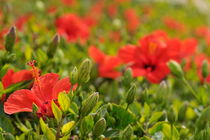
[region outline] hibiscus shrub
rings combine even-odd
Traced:
[[[171,1],[143,0],[53,0],[49,1],[39,0],[0,0],[0,7],[0,117],[0,140],[106,140],[210,140],[210,76],[209,72],[210,54],[209,2],[198,0],[185,1],[175,0]]]

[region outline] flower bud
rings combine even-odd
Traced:
[[[101,118],[101,119],[97,121],[93,129],[93,136],[94,138],[98,138],[102,133],[103,135],[103,133],[106,128],[106,120],[103,118]]]
[[[181,79],[182,78],[184,77],[184,73],[181,67],[176,61],[172,60],[169,62],[168,61],[168,66],[172,74],[176,76],[176,77]]]
[[[80,83],[84,83],[88,82],[89,78],[90,80],[91,65],[91,61],[89,59],[85,59],[81,64],[78,70],[78,82]]]
[[[136,91],[136,85],[134,84],[133,83],[127,93],[127,96],[126,100],[127,104],[129,104],[133,103],[135,97]]]
[[[73,67],[75,68],[71,71],[70,76],[70,81],[72,84],[76,84],[78,81],[78,71],[77,67]]]
[[[179,110],[178,115],[178,119],[179,121],[183,121],[185,119],[185,115],[187,110],[187,105],[188,104],[184,103]]]
[[[60,38],[58,34],[56,34],[53,38],[50,44],[49,45],[47,52],[47,54],[49,58],[52,58],[55,53],[57,48],[60,41]]]
[[[8,52],[12,52],[16,37],[15,29],[14,25],[13,28],[12,26],[6,36],[5,45],[5,47]]]
[[[126,70],[122,78],[123,78],[122,81],[122,82],[127,88],[129,86],[132,81],[133,77],[132,74],[132,70],[130,68]]]
[[[122,134],[122,140],[130,140],[133,134],[133,130],[131,126],[129,124],[125,129]]]
[[[176,122],[177,118],[177,115],[172,107],[168,110],[167,115],[168,121],[172,124]]]
[[[208,61],[206,60],[205,59],[202,63],[202,75],[205,79],[208,75]]]
[[[94,92],[96,93],[94,93],[87,98],[84,102],[81,108],[80,113],[80,117],[82,118],[86,116],[90,113],[97,103],[98,101],[99,96],[98,93]]]

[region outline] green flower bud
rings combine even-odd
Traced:
[[[78,81],[78,71],[77,67],[73,67],[75,68],[71,71],[70,76],[70,81],[72,84],[76,84]]]
[[[132,70],[130,68],[126,70],[122,78],[123,78],[122,81],[122,82],[127,88],[129,86],[133,79],[132,72]]]
[[[172,74],[176,76],[176,77],[181,79],[182,78],[184,77],[184,73],[180,65],[178,64],[180,63],[175,62],[177,61],[171,60],[172,61],[168,62],[168,66]]]
[[[91,61],[89,59],[85,59],[81,64],[78,70],[78,82],[80,83],[84,83],[88,82],[90,78],[91,66]]]
[[[177,118],[177,115],[172,107],[168,110],[167,115],[168,121],[172,124],[176,122]]]
[[[6,36],[5,45],[5,47],[8,52],[12,52],[16,37],[15,29],[14,25],[13,28],[12,26]]]
[[[49,45],[47,52],[48,57],[51,58],[53,57],[59,44],[60,40],[60,38],[58,34],[56,34],[53,38],[50,44]]]
[[[206,60],[205,59],[202,63],[202,75],[205,79],[207,77],[209,73],[208,72],[208,61]]]
[[[131,139],[133,134],[133,130],[131,126],[129,124],[125,129],[122,134],[122,140],[130,140]]]
[[[82,118],[86,116],[90,113],[97,103],[98,101],[99,96],[98,93],[94,92],[96,93],[94,93],[87,98],[84,102],[81,108],[80,113],[80,117]]]
[[[178,115],[178,119],[179,121],[183,121],[185,119],[185,115],[187,110],[187,105],[188,104],[184,103],[179,110]]]
[[[101,119],[97,121],[93,129],[93,136],[94,138],[98,138],[102,133],[103,135],[104,130],[105,132],[106,126],[106,120],[103,118],[101,118]]]
[[[127,96],[126,100],[127,104],[129,104],[133,103],[135,97],[136,91],[136,85],[134,84],[133,83],[127,93]]]
[[[6,140],[15,140],[15,137],[10,133],[6,133],[4,137],[5,139]]]

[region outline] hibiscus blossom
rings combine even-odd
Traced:
[[[170,29],[180,31],[180,32],[184,32],[186,29],[184,25],[178,21],[170,17],[164,17],[163,20],[164,24]]]
[[[58,94],[61,92],[66,92],[67,94],[70,90],[72,86],[69,80],[69,78],[66,78],[59,80],[59,75],[54,73],[49,73],[39,77],[38,71],[36,67],[31,63],[33,70],[35,81],[31,90],[26,89],[18,90],[11,94],[7,100],[4,105],[4,109],[5,113],[10,114],[12,114],[20,112],[32,112],[32,108],[33,104],[36,104],[38,108],[37,115],[40,117],[48,116],[49,117],[53,117],[52,109],[51,106],[51,102],[54,101],[57,103]],[[75,89],[76,87],[72,88]]]
[[[120,59],[116,56],[108,56],[106,55],[94,46],[91,46],[88,51],[89,51],[89,54],[92,58],[98,65],[99,76],[102,77],[107,78],[111,78],[113,79],[118,77],[122,74],[115,69],[121,64],[121,63]]]
[[[124,14],[125,18],[127,22],[127,27],[130,32],[133,32],[137,30],[140,24],[140,19],[137,14],[137,12],[133,9],[127,9]]]
[[[76,42],[78,40],[82,41],[80,42],[84,42],[88,39],[89,33],[89,28],[83,21],[80,17],[74,14],[65,14],[63,15],[57,19],[55,24],[56,24],[57,29],[58,33],[65,37],[66,37],[69,42]]]
[[[173,39],[169,38],[165,32],[161,31],[157,31],[153,33],[142,38],[139,42],[139,46],[132,45],[128,45],[124,47],[119,50],[119,55],[123,62],[128,64],[128,66],[132,68],[134,77],[144,76],[146,79],[152,83],[158,83],[164,78],[165,78],[170,71],[166,64],[170,59],[174,60],[179,61],[183,58],[191,54],[191,52],[188,52],[190,53],[184,55],[185,51],[187,52],[187,47],[188,49],[195,43],[191,40],[187,40],[183,42],[179,41],[181,40]],[[188,50],[188,51],[192,51],[193,50]]]

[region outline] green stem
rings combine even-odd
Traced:
[[[195,98],[199,101],[200,101],[198,96],[197,95],[195,91],[191,86],[188,81],[184,78],[182,79],[184,83],[191,92]]]
[[[57,131],[56,134],[56,140],[59,140],[62,136],[60,130],[61,132],[61,128],[63,123],[63,118],[62,118],[58,125],[58,126],[56,130]]]
[[[128,109],[130,104],[127,104],[126,109],[127,111]]]
[[[173,140],[173,124],[171,122],[171,140]]]

